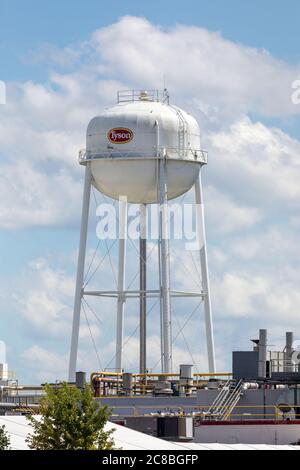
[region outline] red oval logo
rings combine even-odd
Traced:
[[[112,128],[107,134],[108,140],[113,143],[116,144],[122,144],[130,142],[133,138],[133,131],[129,129],[125,128]]]

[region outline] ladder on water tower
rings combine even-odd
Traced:
[[[185,156],[186,144],[185,145],[187,130],[187,123],[180,109],[177,108],[172,106],[178,117],[179,121],[178,139],[179,155],[182,159]]]

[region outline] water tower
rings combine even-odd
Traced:
[[[124,308],[127,297],[137,296],[140,300],[140,373],[146,373],[146,305],[148,296],[157,296],[160,302],[161,354],[161,372],[167,374],[172,372],[172,332],[170,304],[173,296],[193,297],[196,293],[182,292],[173,292],[170,285],[170,265],[168,231],[168,200],[178,197],[194,187],[197,218],[197,228],[199,244],[199,261],[201,266],[202,290],[197,294],[203,301],[204,305],[209,371],[215,373],[215,361],[211,305],[207,261],[201,178],[201,169],[207,162],[207,154],[201,150],[199,125],[191,115],[177,107],[170,104],[167,90],[162,91],[126,91],[118,93],[118,103],[93,119],[88,126],[86,150],[80,153],[80,162],[85,168],[85,177],[78,263],[73,322],[69,370],[69,380],[74,382],[76,369],[81,307],[81,302],[84,295],[88,294],[83,287],[91,185],[107,196],[119,200],[119,235],[118,291],[111,291],[112,296],[117,296],[116,347],[116,371],[123,371],[123,359]],[[133,292],[125,291],[126,255],[127,203],[140,204],[140,290]],[[158,216],[159,229],[158,252],[158,290],[147,291],[147,256],[146,227],[147,205],[156,203],[159,207]],[[92,294],[100,297],[104,292],[98,291]]]

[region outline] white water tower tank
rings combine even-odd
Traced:
[[[121,196],[127,196],[128,202],[146,204],[158,202],[158,162],[157,155],[165,156],[167,161],[166,170],[167,177],[168,199],[172,199],[186,193],[194,184],[198,177],[200,166],[206,162],[206,154],[201,150],[200,139],[200,130],[196,121],[191,115],[177,107],[169,105],[166,93],[161,95],[157,92],[140,92],[120,92],[118,96],[118,104],[107,109],[99,115],[91,120],[87,132],[87,144],[86,149],[80,158],[82,163],[90,161],[94,186],[101,192],[110,197],[117,199]]]

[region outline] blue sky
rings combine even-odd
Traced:
[[[298,0],[289,0],[283,3],[270,0],[259,1],[255,0],[250,3],[246,4],[238,0],[215,0],[211,2],[200,0],[190,0],[185,2],[165,0],[161,2],[156,0],[150,3],[136,1],[116,2],[91,0],[84,2],[70,0],[46,2],[41,6],[41,2],[37,0],[27,0],[23,2],[16,0],[1,0],[1,48],[6,50],[13,62],[23,53],[27,54],[28,48],[34,48],[42,42],[49,42],[58,46],[63,46],[71,42],[82,41],[93,31],[112,22],[125,15],[145,16],[151,21],[161,25],[170,26],[179,23],[190,25],[200,25],[214,31],[222,31],[223,35],[229,39],[255,47],[266,48],[273,54],[293,62],[298,62],[298,22],[300,7]],[[9,70],[17,70],[18,66],[14,63],[9,63]]]
[[[0,235],[0,307],[3,318],[2,337],[7,343],[9,365],[27,382],[64,377],[69,343],[69,327],[72,304],[82,186],[82,170],[77,163],[77,151],[84,146],[84,135],[88,120],[105,106],[115,101],[115,91],[119,88],[160,88],[165,74],[173,101],[195,114],[202,128],[203,144],[210,152],[210,160],[204,178],[207,208],[209,251],[214,298],[218,351],[220,368],[229,367],[231,347],[247,347],[249,338],[260,327],[270,327],[274,338],[279,340],[284,328],[300,329],[296,315],[300,302],[297,288],[300,280],[298,247],[299,241],[299,191],[300,107],[291,103],[291,83],[300,77],[298,19],[300,15],[299,1],[275,2],[267,0],[247,3],[236,0],[188,1],[139,2],[71,1],[0,0],[0,79],[7,83],[7,105],[0,107],[1,174]],[[106,326],[111,332],[106,339],[103,327],[90,318],[95,337],[105,358],[113,351],[113,320]],[[98,367],[85,324],[82,339],[81,366],[92,356],[93,366]],[[113,60],[124,42],[134,50],[130,60]],[[197,338],[193,338],[199,367],[205,368],[205,345],[196,350]],[[134,308],[129,306],[128,335],[136,323]],[[137,344],[133,342],[127,354],[134,368]],[[94,218],[90,233],[90,248],[95,247]],[[150,331],[150,344],[157,345],[157,331]],[[98,307],[105,318],[114,306]],[[176,352],[179,358],[184,345],[179,343]],[[36,365],[28,363],[31,356]],[[179,306],[179,315],[185,314]],[[134,274],[134,264],[129,274]]]

